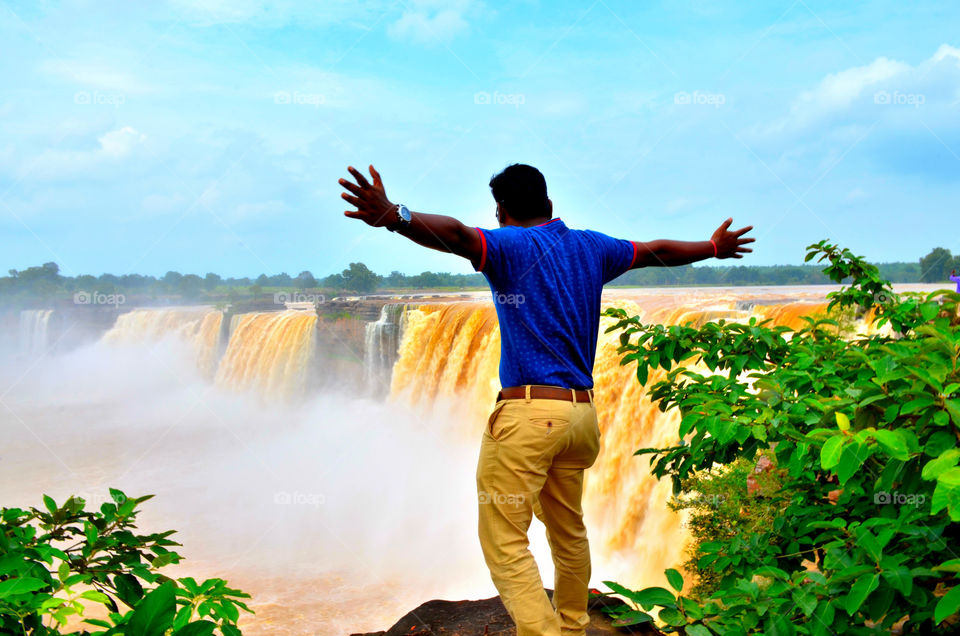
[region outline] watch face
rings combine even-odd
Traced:
[[[405,205],[401,204],[398,209],[399,217],[405,222],[410,222],[412,217],[410,211]]]

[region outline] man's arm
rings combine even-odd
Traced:
[[[411,223],[397,232],[422,246],[468,258],[475,266],[480,262],[482,254],[482,241],[478,230],[465,225],[458,220],[449,216],[411,212]],[[398,218],[395,205],[388,200],[380,175],[371,164],[369,170],[373,180],[372,184],[358,171],[352,167],[347,167],[357,184],[345,179],[339,179],[340,185],[353,194],[341,193],[341,197],[357,209],[344,211],[345,216],[359,219],[374,227],[383,227],[394,224]]]
[[[755,242],[755,238],[740,238],[754,226],[748,226],[733,232],[727,231],[733,219],[729,217],[713,234],[709,241],[680,241],[664,239],[647,242],[634,242],[637,252],[633,268],[653,266],[673,266],[684,265],[714,257],[722,259],[729,258],[742,258],[743,254],[753,250],[742,246],[748,243]]]

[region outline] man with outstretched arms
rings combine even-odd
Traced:
[[[464,257],[489,281],[501,333],[500,379],[502,388],[483,433],[477,470],[480,544],[492,578],[520,636],[582,636],[588,624],[587,604],[591,564],[581,504],[584,471],[593,464],[599,451],[599,431],[593,399],[593,369],[604,285],[632,268],[683,265],[710,258],[741,258],[752,238],[743,238],[752,226],[730,232],[731,219],[725,220],[709,239],[700,241],[657,240],[646,242],[617,239],[595,231],[568,228],[554,213],[543,175],[532,166],[513,163],[488,182],[496,203],[497,229],[472,228],[451,217],[417,212],[388,200],[380,174],[370,165],[371,182],[353,166],[348,169],[356,182],[341,178],[342,197],[355,208],[344,215],[402,235],[420,245]],[[553,603],[548,599],[535,561],[529,550],[528,529],[534,513],[544,522],[555,568]]]

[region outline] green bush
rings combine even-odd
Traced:
[[[798,331],[751,318],[747,324],[721,321],[694,326],[645,325],[619,308],[607,312],[620,321],[610,330],[620,330],[622,364],[636,363],[638,380],[646,384],[650,367],[668,370],[665,378],[647,390],[661,410],[680,410],[679,442],[670,448],[637,450],[650,456],[655,476],[670,477],[678,494],[702,473],[768,453],[779,476],[772,498],[778,507],[770,525],[748,523],[745,529],[700,545],[696,568],[713,587],[706,599],[683,593],[683,576],[673,570],[666,572],[674,592],[660,587],[634,591],[608,581],[609,587],[635,604],[617,617],[624,624],[654,620],[647,612],[657,608],[662,629],[700,636],[715,634],[876,634],[899,630],[916,633],[957,633],[960,602],[960,560],[954,552],[960,541],[960,336],[957,293],[947,290],[897,295],[875,268],[847,250],[823,241],[808,248],[807,260],[830,261],[824,271],[835,283],[848,278],[852,284],[829,294],[828,313],[855,311],[876,327],[866,336],[851,335],[832,317],[809,318]],[[710,373],[700,373],[689,363],[701,363]]]
[[[210,579],[200,583],[189,577],[173,580],[157,570],[182,558],[169,548],[180,545],[169,538],[173,530],[147,535],[134,534],[138,505],[152,497],[128,498],[119,490],[109,489],[112,501],[102,504],[99,511],[85,511],[85,500],[71,496],[59,508],[52,498],[44,496],[45,509],[0,508],[0,633],[36,636],[58,634],[110,636],[124,634],[131,636],[208,636],[215,633],[230,636],[242,634],[236,625],[240,610],[251,612],[242,600],[250,595],[230,588],[223,579]],[[82,621],[96,630],[61,632],[71,617],[83,617],[88,602],[106,605],[109,620],[87,618]]]
[[[696,575],[692,587],[688,588],[689,595],[696,599],[706,599],[722,585],[724,577],[736,574],[719,568],[698,568],[697,563],[719,542],[736,544],[770,527],[785,503],[778,495],[780,483],[777,475],[768,470],[763,470],[764,462],[754,462],[741,458],[727,465],[708,471],[701,471],[683,480],[680,494],[667,505],[674,511],[685,511],[687,515],[683,525],[689,530],[692,540],[687,551],[688,560],[684,564],[685,570]]]

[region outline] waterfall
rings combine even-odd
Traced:
[[[186,343],[195,352],[198,369],[203,376],[209,378],[213,377],[219,352],[220,330],[223,317],[222,312],[205,308],[197,309],[136,309],[118,316],[114,326],[101,337],[104,343],[118,345],[154,342],[166,337],[176,337]]]
[[[43,310],[24,310],[20,312],[19,322],[20,338],[20,350],[23,355],[37,356],[45,354],[49,346],[49,322],[54,310],[47,309]]]
[[[226,350],[217,370],[215,381],[217,386],[233,391],[251,391],[267,397],[286,397],[302,395],[308,383],[308,376],[316,342],[317,314],[312,311],[287,310],[287,311],[243,314],[235,317],[237,321],[232,331]]]
[[[406,314],[406,304],[385,304],[381,309],[380,315],[377,321],[367,323],[365,327],[364,374],[366,385],[374,395],[385,395],[389,390],[393,368],[398,356],[400,339],[402,335],[403,318]]]

